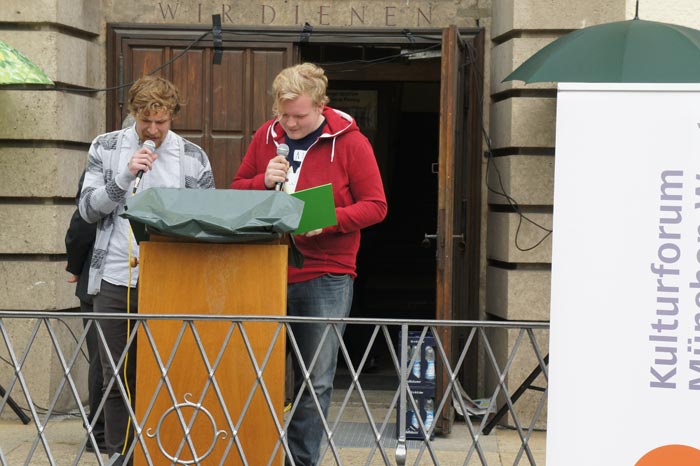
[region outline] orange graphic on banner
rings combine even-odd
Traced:
[[[686,445],[666,445],[657,448],[647,453],[637,462],[635,466],[696,466],[700,465],[700,450]]]

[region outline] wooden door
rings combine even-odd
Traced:
[[[482,34],[477,35],[471,44],[466,43],[455,26],[443,30],[442,42],[441,89],[438,173],[437,237],[436,320],[479,320],[479,244],[481,169],[481,131],[479,89],[481,85],[478,58],[483,54],[473,53],[480,46]],[[465,346],[466,336],[457,329],[442,327],[439,335],[453,370],[461,349]],[[474,346],[470,351],[464,365],[460,370],[461,381],[468,389],[475,384],[477,373],[477,352]],[[454,415],[449,395],[438,421],[438,428],[445,434],[450,432]],[[437,393],[444,394],[450,379],[443,367],[437,380]]]
[[[258,42],[224,41],[221,64],[213,64],[214,45],[211,40],[194,42],[202,33],[198,31],[122,29],[115,27],[110,29],[108,84],[112,86],[131,83],[140,77],[156,70],[155,74],[169,79],[178,87],[184,104],[180,113],[173,123],[173,131],[204,148],[210,159],[217,188],[228,188],[255,131],[261,124],[272,116],[270,92],[272,81],[280,70],[293,64],[293,47],[291,42]],[[111,94],[108,100],[108,128],[117,130],[128,113],[128,84],[120,90]]]

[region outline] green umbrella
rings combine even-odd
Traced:
[[[528,83],[537,82],[673,83],[700,83],[700,31],[677,25],[636,19],[602,24],[581,29],[570,33],[556,40],[539,51],[506,77],[503,81],[520,80]]]
[[[0,41],[0,85],[19,84],[40,84],[53,85],[54,83],[45,75],[43,71],[28,59],[20,52],[4,42]]]

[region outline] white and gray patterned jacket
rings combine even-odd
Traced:
[[[89,150],[85,178],[79,204],[80,215],[89,223],[98,223],[95,244],[89,273],[88,294],[95,294],[99,293],[107,250],[112,232],[115,217],[126,202],[127,191],[119,186],[128,186],[134,177],[125,166],[119,167],[120,154],[122,150],[135,151],[139,146],[137,135],[133,126],[124,129],[101,135],[94,139]],[[185,188],[200,189],[207,189],[215,187],[210,163],[206,154],[201,148],[171,131],[172,135],[176,137],[180,148],[180,186]]]

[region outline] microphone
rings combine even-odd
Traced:
[[[276,155],[278,156],[282,155],[286,158],[288,155],[290,150],[288,145],[286,144],[280,144],[277,146]],[[275,190],[277,191],[281,191],[283,184],[283,182],[277,182],[275,185]]]
[[[140,183],[142,177],[144,173],[144,170],[139,170],[137,173],[133,188],[132,195],[135,194],[138,187]],[[156,148],[155,143],[151,140],[145,140],[142,146],[142,148],[146,148],[150,150],[152,152],[154,152]]]

